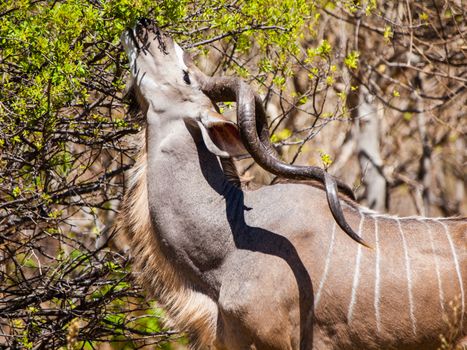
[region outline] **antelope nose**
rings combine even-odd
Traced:
[[[142,26],[145,27],[149,26],[152,22],[153,21],[147,18],[143,17],[138,19],[137,23]]]

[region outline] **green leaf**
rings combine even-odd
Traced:
[[[333,161],[330,155],[323,151],[320,151],[320,157],[324,167],[325,168],[327,169],[332,163]]]
[[[289,129],[285,128],[284,129],[278,132],[274,133],[271,137],[271,141],[272,143],[276,143],[282,141],[291,137],[292,133],[293,132]]]
[[[332,48],[330,44],[327,40],[322,40],[320,45],[317,47],[316,52],[318,55],[323,56],[329,56],[332,50]]]
[[[385,28],[383,35],[384,38],[386,42],[390,42],[393,37],[393,32],[391,26],[387,25]]]
[[[21,189],[17,186],[15,186],[12,191],[12,196],[15,198],[19,197],[19,196],[21,193]]]
[[[358,51],[353,51],[349,53],[344,60],[344,64],[350,69],[357,69],[359,57],[360,55]]]

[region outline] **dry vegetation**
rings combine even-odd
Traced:
[[[131,167],[139,140],[132,139],[141,126],[138,118],[127,116],[127,102],[123,97],[126,60],[118,41],[121,31],[141,14],[158,19],[185,47],[190,47],[201,69],[213,75],[241,75],[262,94],[270,119],[273,140],[286,160],[297,163],[328,166],[330,171],[354,186],[361,201],[376,209],[404,215],[423,214],[434,216],[466,215],[465,181],[467,114],[466,8],[460,0],[430,1],[363,1],[361,6],[349,1],[277,1],[273,7],[267,1],[161,1],[157,8],[151,1],[74,1],[7,1],[0,4],[0,256],[0,348],[56,349],[61,348],[135,348],[153,343],[169,349],[167,341],[180,336],[160,326],[161,311],[148,302],[129,274],[130,258],[109,243],[111,224],[124,188],[124,171]],[[223,105],[223,112],[230,114],[235,106]],[[448,334],[442,348],[449,349]],[[272,179],[265,174],[260,183]]]

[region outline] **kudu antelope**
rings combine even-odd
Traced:
[[[456,301],[459,310],[458,341],[465,335],[467,322],[465,307],[466,249],[467,221],[463,219],[402,218],[380,215],[361,207],[349,198],[350,191],[338,181],[337,186],[344,195],[335,193],[336,181],[316,168],[291,166],[279,161],[271,145],[260,100],[245,83],[233,78],[210,78],[201,73],[178,45],[147,19],[123,33],[122,41],[129,58],[133,91],[146,120],[144,147],[131,174],[116,226],[127,236],[137,277],[147,291],[164,305],[173,323],[189,334],[196,349],[437,349],[440,335],[448,331],[445,319],[451,312],[448,302]],[[261,166],[289,180],[250,191],[243,189],[230,159],[248,152]],[[218,114],[214,101],[237,101],[238,127]],[[325,182],[325,187],[302,182],[307,178]],[[343,231],[357,240],[361,237],[370,248],[354,242]],[[346,222],[358,232],[357,237],[348,226]]]

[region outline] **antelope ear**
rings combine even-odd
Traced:
[[[239,131],[235,123],[231,122],[221,115],[213,111],[210,111],[202,116],[200,121],[197,122],[202,134],[203,140],[209,151],[217,156],[224,158],[240,158],[249,157],[249,154],[242,143]]]

